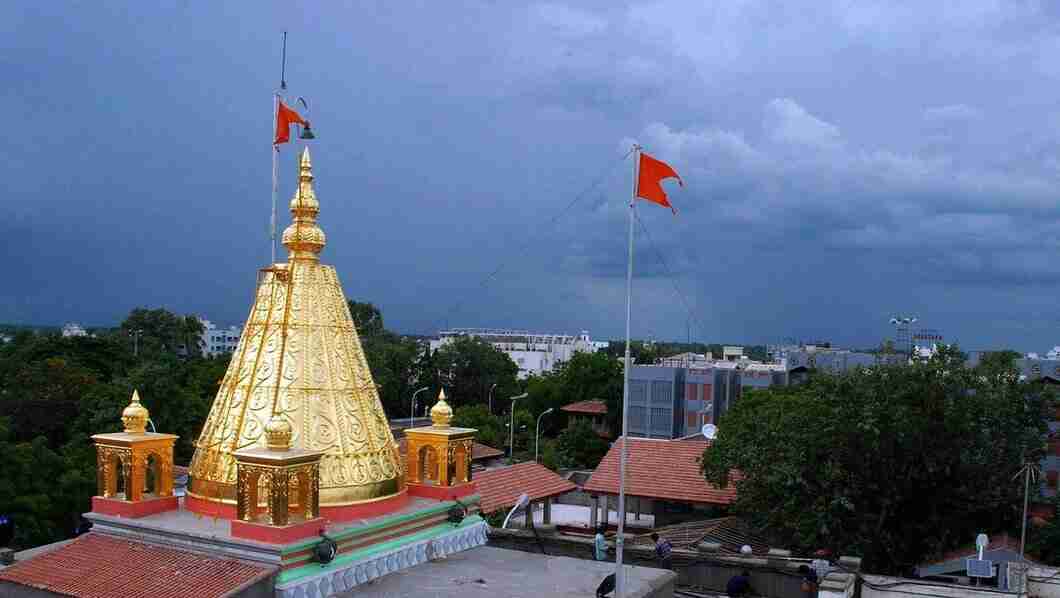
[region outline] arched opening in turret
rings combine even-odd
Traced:
[[[108,466],[113,473],[111,484],[111,488],[108,489],[113,496],[118,496],[127,500],[126,491],[126,473],[125,460],[116,454],[108,457],[109,462]]]
[[[454,458],[451,467],[453,468],[449,477],[452,483],[463,483],[469,481],[470,473],[469,463],[470,461],[470,456],[464,444],[460,443],[454,447]]]
[[[149,453],[145,461],[143,493],[146,495],[156,496],[160,494],[161,472],[161,462],[158,456],[153,453]]]
[[[434,447],[427,445],[420,448],[419,453],[419,470],[416,477],[422,483],[431,485],[436,484],[439,478],[439,461],[437,453]]]

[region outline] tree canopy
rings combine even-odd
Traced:
[[[861,554],[869,571],[904,575],[925,558],[971,541],[978,532],[1018,529],[1023,487],[1012,479],[1025,462],[1037,462],[1043,447],[1043,414],[1050,401],[1039,386],[1021,384],[1009,365],[991,362],[981,369],[968,369],[956,348],[945,347],[931,360],[909,366],[873,367],[841,375],[815,375],[805,385],[749,391],[720,420],[718,438],[704,454],[702,466],[708,481],[724,485],[730,470],[741,471],[736,509],[784,544],[807,551],[827,546],[835,554]]]
[[[135,387],[158,430],[179,435],[174,456],[176,464],[188,463],[194,450],[194,445],[228,363],[228,357],[204,358],[197,351],[178,356],[178,346],[202,331],[198,318],[178,316],[164,310],[135,309],[119,330],[97,332],[97,337],[62,337],[56,332],[41,334],[19,331],[11,341],[0,344],[0,455],[0,513],[12,516],[16,523],[15,547],[25,548],[70,537],[82,513],[90,510],[90,498],[95,492],[96,455],[89,435],[121,430],[121,415]],[[134,356],[129,330],[142,330],[139,356]]]
[[[494,411],[499,413],[509,408],[504,403],[505,398],[519,394],[521,386],[517,379],[518,367],[509,356],[484,340],[475,337],[463,336],[443,345],[432,355],[430,365],[442,378],[454,400],[461,404],[481,403],[488,404],[491,387],[496,384],[494,391]]]

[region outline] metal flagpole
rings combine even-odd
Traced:
[[[278,161],[279,147],[273,143],[272,148],[272,200],[270,225],[271,258],[270,267],[276,263],[277,204],[278,188]],[[283,31],[283,37],[281,67],[281,81],[279,90],[274,95],[274,108],[272,124],[275,136],[279,107],[279,103],[286,88],[285,74],[286,58],[286,44],[287,32]]]
[[[270,267],[276,263],[276,232],[277,210],[278,180],[278,163],[279,147],[273,144],[271,148],[272,154],[272,199],[270,223],[270,234],[271,256],[269,264]],[[280,97],[279,93],[274,95],[274,108],[272,126],[275,129],[278,113],[278,105]]]
[[[631,366],[630,347],[631,307],[633,260],[633,239],[639,156],[641,146],[634,144],[633,149],[633,169],[632,192],[629,213],[627,281],[626,337],[622,415],[622,428],[619,469],[618,522],[617,526],[616,549],[615,598],[623,598],[625,589],[625,571],[623,567],[625,510],[625,476],[628,440],[628,424],[629,382]],[[605,509],[605,527],[607,514]]]

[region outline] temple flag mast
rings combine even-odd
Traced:
[[[615,598],[623,598],[626,586],[626,578],[623,566],[624,540],[624,531],[626,514],[625,503],[625,480],[628,440],[629,383],[631,367],[631,311],[633,264],[633,240],[636,200],[640,198],[670,208],[676,214],[660,184],[661,180],[668,178],[676,178],[683,187],[683,182],[675,170],[667,164],[642,152],[642,147],[638,144],[634,144],[632,150],[633,158],[632,194],[629,205],[626,317],[623,399],[622,406],[622,426],[619,469],[618,519],[616,541],[616,549]]]
[[[279,146],[274,140],[272,155],[272,183],[270,229],[270,238],[271,254],[269,264],[276,264],[277,203],[278,189],[278,166]],[[275,127],[278,122],[279,108],[283,93],[286,89],[285,73],[286,59],[286,47],[287,31],[283,35],[281,66],[281,80],[279,88],[274,94],[273,101],[273,115],[272,122]]]

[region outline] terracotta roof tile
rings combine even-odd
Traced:
[[[503,456],[504,452],[484,444],[474,442],[472,450],[472,461],[495,458]],[[399,452],[403,455],[407,453],[407,439],[402,437],[398,441]]]
[[[607,407],[605,401],[595,400],[587,400],[569,404],[561,407],[562,411],[573,413],[578,413],[596,415],[607,415]]]
[[[728,505],[736,500],[736,490],[734,484],[740,477],[735,474],[730,476],[730,483],[726,489],[719,489],[706,482],[700,470],[699,461],[705,449],[710,446],[708,442],[692,439],[671,441],[631,438],[627,454],[626,491],[628,495],[682,502]],[[617,495],[620,448],[622,443],[622,439],[615,442],[583,488],[587,492]]]
[[[514,506],[520,494],[526,492],[532,501],[563,494],[578,488],[575,484],[539,464],[532,462],[525,462],[502,468],[487,470],[473,476],[481,498],[480,507],[483,513],[491,513],[500,509]]]
[[[245,584],[272,573],[273,569],[230,559],[213,558],[189,552],[140,543],[97,534],[87,534],[62,547],[0,570],[0,580],[82,598],[145,598],[155,596],[183,598],[218,598]]]

